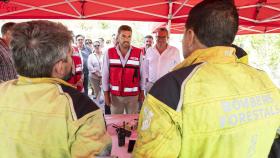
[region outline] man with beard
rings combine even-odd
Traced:
[[[94,157],[98,155],[109,155],[111,144],[111,137],[107,134],[102,111],[97,106],[89,97],[78,91],[72,86],[64,81],[70,77],[72,63],[71,56],[73,51],[71,46],[72,40],[72,32],[61,24],[48,21],[32,21],[16,24],[12,36],[11,47],[16,69],[19,75],[18,79],[5,82],[0,84],[0,89],[1,93],[0,98],[0,126],[1,130],[0,137],[0,157],[19,157],[23,158],[56,157],[70,158],[71,157]]]
[[[131,26],[123,25],[119,27],[117,36],[118,44],[116,47],[109,48],[104,57],[102,77],[102,86],[104,91],[105,103],[108,106],[110,106],[111,112],[113,114],[123,114],[125,109],[126,114],[138,113],[138,101],[143,101],[144,97],[144,80],[142,64],[142,58],[141,49],[134,47],[130,45],[132,33]]]
[[[142,48],[142,53],[145,57],[147,49],[151,47],[152,47],[153,43],[154,43],[153,38],[154,37],[150,35],[146,35],[144,38],[144,46]]]
[[[15,69],[13,61],[11,52],[9,47],[10,45],[12,31],[13,27],[16,24],[13,22],[8,22],[3,25],[1,29],[2,37],[1,39],[0,37],[0,82],[2,81],[6,81],[14,79],[18,78],[17,77],[16,69]]]
[[[280,124],[280,93],[267,74],[246,64],[240,63],[237,59],[236,50],[231,45],[238,30],[238,13],[236,8],[231,0],[204,0],[192,8],[189,14],[185,27],[184,36],[182,42],[185,59],[182,63],[176,66],[174,70],[157,81],[148,94],[140,113],[139,120],[138,136],[134,150],[133,157],[137,158],[150,157],[209,158],[263,158],[268,157],[270,149]]]

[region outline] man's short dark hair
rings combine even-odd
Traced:
[[[2,36],[6,34],[8,32],[6,31],[12,30],[14,26],[16,23],[12,22],[7,22],[9,23],[5,23],[1,28],[1,32]]]
[[[101,40],[100,41],[104,42],[105,41],[104,38],[101,37],[97,39]]]
[[[121,25],[118,29],[118,34],[122,33],[120,32],[123,31],[128,31],[132,32],[132,28],[130,26],[126,25]]]
[[[231,0],[205,0],[198,4],[190,11],[188,19],[185,25],[186,29],[192,29],[199,40],[203,44],[208,47],[217,46],[230,46],[234,40],[236,34],[238,30],[238,13],[236,8]]]
[[[72,49],[71,45],[73,40],[72,36],[72,32],[70,31],[63,24],[44,20],[36,20],[27,22],[19,23],[14,26],[12,35],[11,48],[16,69],[18,73],[22,76],[34,78],[41,77],[51,77],[53,68],[56,63],[60,60],[67,60],[67,53]]]
[[[147,39],[145,38],[149,38],[153,39],[153,36],[151,35],[147,35],[143,38]]]
[[[85,44],[88,45],[93,43],[91,39],[85,39]]]
[[[76,41],[78,39],[76,38],[82,37],[84,40],[85,38],[83,35],[79,34],[75,36]]]

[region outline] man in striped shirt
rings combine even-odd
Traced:
[[[11,80],[17,78],[17,75],[16,70],[13,63],[12,56],[11,52],[9,47],[11,39],[12,30],[15,23],[11,22],[8,22],[3,25],[1,29],[2,37],[1,39],[0,37],[0,82],[2,81],[6,81]]]

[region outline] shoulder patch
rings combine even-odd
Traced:
[[[75,112],[75,114],[77,117],[77,119],[81,118],[87,114],[94,111],[99,109],[99,107],[86,95],[71,87],[67,86],[61,84],[61,85],[63,92],[68,93],[71,98],[73,103],[74,111],[71,112]]]
[[[171,108],[175,110],[176,110],[179,102],[180,101],[181,89],[183,85],[182,85],[184,81],[198,65],[202,64],[203,63],[199,63],[197,64],[191,65],[187,67],[179,69],[175,71],[173,71],[167,74],[161,78],[154,84],[149,93],[159,100],[164,103]]]

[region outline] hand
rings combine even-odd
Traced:
[[[138,101],[143,102],[145,98],[144,91],[145,90],[141,90],[139,96]]]
[[[110,106],[111,106],[111,102],[110,95],[109,91],[104,91],[105,105]]]
[[[101,73],[102,72],[98,71],[96,72],[98,77],[101,77]]]
[[[76,86],[81,86],[82,88],[83,84],[83,80],[81,78],[76,84]]]
[[[95,75],[97,75],[95,76],[101,77],[101,73],[98,71],[91,73]]]

